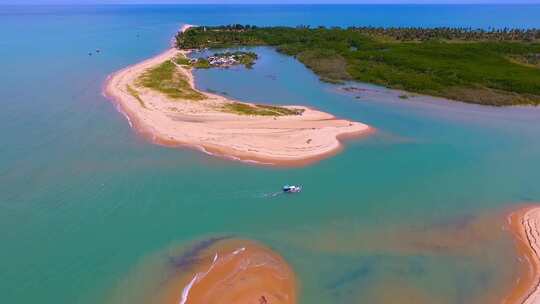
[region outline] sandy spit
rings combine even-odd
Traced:
[[[226,158],[268,165],[299,166],[308,164],[333,155],[341,150],[343,140],[368,135],[375,129],[363,123],[339,119],[330,114],[302,106],[286,106],[305,111],[300,115],[274,117],[238,115],[221,111],[223,105],[239,101],[201,91],[207,97],[199,101],[172,99],[158,92],[136,86],[136,80],[146,70],[173,58],[179,54],[186,55],[190,52],[172,48],[154,57],[121,70],[109,76],[104,88],[104,95],[117,103],[119,111],[125,115],[133,128],[156,144],[194,148],[209,154]],[[177,66],[177,71],[187,78],[192,88],[196,87],[191,69]],[[145,106],[128,91],[128,87],[136,88]],[[186,30],[190,26],[184,26],[181,30]]]

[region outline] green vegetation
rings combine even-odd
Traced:
[[[222,48],[263,45],[274,46],[278,51],[295,57],[320,76],[322,80],[332,82],[351,80],[367,82],[418,93],[444,97],[472,103],[500,106],[523,104],[540,105],[540,30],[494,30],[490,31],[446,28],[430,29],[408,28],[355,28],[263,27],[233,25],[229,26],[193,28],[176,36],[178,48]]]
[[[212,67],[210,64],[210,62],[205,58],[198,58],[196,62],[191,65],[195,68],[202,69],[208,69]]]
[[[188,58],[181,54],[178,54],[173,60],[173,62],[184,67],[191,67],[195,68],[204,69],[211,68],[211,66],[209,62],[206,58],[201,58],[194,60],[192,60]]]
[[[434,39],[452,41],[470,41],[474,42],[481,41],[505,41],[532,42],[536,40],[540,40],[540,30],[536,29],[493,29],[489,30],[465,28],[450,28],[446,27],[432,28],[422,28],[414,27],[404,28],[364,27],[351,27],[349,29],[369,35],[369,36],[387,38],[400,41],[425,41]]]
[[[233,102],[235,103],[230,103],[223,106],[223,110],[236,114],[243,115],[271,116],[279,116],[300,115],[303,113],[303,109],[291,109],[283,107],[274,106],[257,104],[258,105],[253,105],[237,102]]]
[[[333,50],[323,49],[316,49],[312,50],[307,50],[302,52],[297,55],[297,58],[318,75],[320,75],[321,79],[326,82],[339,84],[344,80],[350,80],[352,79],[347,70],[347,63],[344,57]]]
[[[249,69],[252,68],[258,58],[258,55],[254,52],[237,52],[233,54],[242,65]]]
[[[173,60],[177,65],[186,66],[191,66],[191,62],[189,58],[186,57],[182,54],[178,54]]]
[[[137,80],[137,85],[152,89],[160,92],[171,98],[178,99],[201,100],[205,98],[205,96],[191,87],[187,78],[177,71],[176,65],[172,60],[168,60],[163,63],[144,72]]]
[[[140,96],[139,92],[129,85],[126,85],[126,88],[129,94],[133,96],[140,104],[143,108],[146,108],[145,104],[141,97]]]

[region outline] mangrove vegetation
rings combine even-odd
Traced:
[[[210,27],[206,26],[192,28],[176,37],[177,46],[182,49],[227,48],[249,46],[273,46],[280,52],[295,57],[318,75],[323,81],[338,82],[353,80],[377,84],[392,88],[479,104],[500,106],[524,104],[540,105],[540,30],[500,29],[481,30],[462,28],[386,28],[366,27],[334,28],[301,26],[297,27],[263,27],[236,25]]]

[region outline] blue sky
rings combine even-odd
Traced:
[[[540,4],[540,0],[333,0],[335,1],[329,0],[154,0],[156,1],[150,0],[0,0],[0,4],[137,4],[144,3],[148,4],[153,3],[194,3],[201,4],[216,3],[229,4],[238,3],[253,4],[276,3],[284,4],[303,3],[312,3],[316,4],[325,3],[368,3],[372,4],[381,3],[406,3],[429,4],[441,4],[454,3],[459,4],[480,3],[484,4],[491,3],[533,3]]]

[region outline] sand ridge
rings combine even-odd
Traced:
[[[205,252],[212,254],[202,263],[198,265],[196,273],[183,290],[180,304],[199,303],[235,303],[239,304],[246,303],[259,303],[292,304],[296,303],[296,286],[294,273],[285,261],[279,255],[268,248],[250,241],[229,240],[225,242],[221,242]]]
[[[104,89],[104,95],[117,102],[119,109],[139,132],[156,143],[173,146],[184,146],[198,149],[207,153],[245,161],[250,161],[272,165],[301,165],[313,162],[338,152],[341,148],[342,139],[370,134],[374,129],[365,124],[336,118],[330,114],[302,106],[287,106],[285,107],[304,110],[301,115],[279,116],[258,116],[240,115],[222,110],[224,105],[238,101],[214,94],[198,91],[206,96],[203,100],[192,100],[172,99],[158,92],[137,86],[136,81],[145,71],[179,55],[186,55],[190,52],[172,48],[154,57],[116,72],[109,77]],[[195,82],[191,69],[177,65],[177,71],[187,78],[191,87],[195,89]],[[144,105],[129,91],[128,87],[137,88],[140,99],[144,101]],[[191,26],[183,26],[182,31],[186,30]]]
[[[238,239],[223,239],[212,243],[207,247],[196,252],[194,256],[190,257],[189,263],[185,263],[179,268],[180,272],[161,286],[161,294],[155,297],[155,303],[188,304],[217,304],[224,303],[247,304],[297,304],[297,288],[296,277],[293,270],[279,254],[267,247],[254,241]]]

